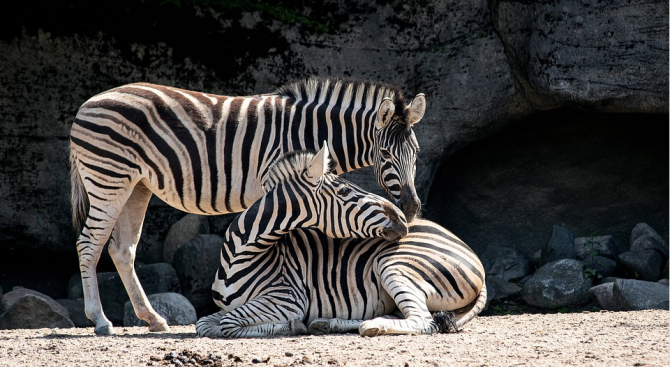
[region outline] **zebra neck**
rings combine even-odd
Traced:
[[[229,227],[226,233],[224,243],[224,249],[228,248],[228,252],[231,257],[246,257],[255,256],[272,248],[279,240],[283,236],[291,230],[298,226],[310,226],[309,221],[296,221],[290,219],[306,217],[300,213],[303,206],[287,203],[285,196],[277,195],[282,191],[275,189],[262,197],[238,216],[236,220]]]
[[[338,174],[373,165],[372,153],[374,142],[376,108],[363,105],[358,106],[340,105],[330,105],[328,101],[317,103],[306,101],[284,101],[283,108],[285,114],[291,117],[284,128],[287,133],[282,145],[283,154],[296,150],[305,149],[319,150],[324,140],[329,141],[331,157],[335,163],[335,173]]]

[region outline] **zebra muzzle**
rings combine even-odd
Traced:
[[[401,190],[400,200],[398,201],[398,205],[405,215],[408,222],[411,222],[419,216],[421,209],[421,202],[416,192],[414,187],[409,185],[404,185]]]
[[[406,225],[402,223],[393,223],[390,225],[383,229],[381,236],[385,239],[389,241],[395,241],[400,239],[408,234],[408,230]]]
[[[389,203],[389,204],[384,206],[385,214],[389,217],[389,222],[387,226],[382,230],[381,236],[385,239],[390,241],[394,241],[400,239],[408,234],[408,229],[405,218],[404,214],[396,208],[396,207]]]

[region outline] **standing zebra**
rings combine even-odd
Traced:
[[[154,194],[170,205],[186,212],[204,215],[215,215],[243,211],[263,194],[260,182],[264,181],[271,163],[282,154],[301,149],[314,149],[325,139],[333,155],[335,174],[372,165],[378,182],[404,211],[409,221],[421,210],[414,186],[415,168],[418,145],[411,127],[422,118],[425,111],[425,97],[420,93],[408,105],[397,88],[388,85],[362,82],[312,78],[282,87],[272,94],[242,97],[220,96],[149,84],[132,84],[113,89],[93,97],[81,106],[72,126],[70,144],[73,222],[80,233],[77,243],[87,317],[95,323],[96,334],[113,334],[112,325],[102,311],[95,267],[109,238],[109,252],[122,279],[138,317],[148,322],[150,331],[169,331],[166,321],[155,312],[149,303],[134,270],[135,253],[149,199]]]
[[[242,213],[226,232],[221,255],[221,262],[212,287],[213,299],[222,311],[200,319],[196,325],[197,335],[212,337],[252,337],[278,335],[294,335],[308,332],[317,333],[360,331],[361,335],[372,336],[388,333],[430,333],[456,331],[480,312],[486,301],[485,276],[483,266],[473,251],[453,234],[436,224],[425,220],[415,220],[409,224],[409,234],[400,239],[387,235],[369,237],[375,233],[364,227],[370,223],[380,223],[375,217],[378,207],[345,206],[362,199],[364,192],[333,175],[324,174],[318,199],[307,187],[312,185],[310,179],[302,173],[313,155],[305,152],[278,161],[271,169],[265,195],[254,205]],[[403,319],[391,319],[389,315],[398,307]],[[386,210],[389,217],[394,218],[393,211]],[[439,311],[434,318],[430,311]],[[321,200],[331,205],[321,205]]]

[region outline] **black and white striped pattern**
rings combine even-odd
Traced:
[[[148,202],[153,193],[173,207],[190,213],[212,215],[243,211],[263,194],[261,185],[272,162],[284,153],[304,149],[317,149],[325,139],[333,157],[335,174],[375,164],[376,178],[411,220],[419,213],[420,203],[414,188],[414,168],[418,147],[411,127],[423,117],[426,99],[421,93],[407,105],[399,89],[385,84],[313,78],[280,88],[273,94],[239,97],[221,96],[149,84],[132,84],[113,89],[93,97],[81,106],[71,129],[71,168],[73,219],[75,226],[83,228],[77,242],[86,306],[86,315],[96,323],[96,332],[102,334],[113,333],[112,328],[100,305],[95,268],[105,243],[109,239],[110,251],[139,318],[148,322],[151,330],[168,330],[166,323],[150,306],[133,270],[134,256]]]
[[[353,221],[349,212],[338,208],[345,204],[333,205],[321,210],[323,221],[314,226],[307,215],[302,219],[294,213],[295,201],[281,199],[282,195],[292,195],[303,190],[286,189],[302,186],[289,179],[290,184],[275,187],[256,204],[241,214],[238,220],[229,227],[223,246],[220,265],[212,287],[213,298],[222,311],[200,319],[196,325],[197,335],[212,337],[252,337],[307,333],[321,333],[359,331],[362,335],[371,336],[389,333],[432,333],[458,330],[481,311],[486,301],[485,276],[483,266],[473,251],[453,234],[435,223],[419,219],[409,223],[409,234],[400,239],[383,238],[371,231],[348,228],[361,220],[375,224],[374,211],[361,208],[362,217]],[[331,189],[322,188],[325,201],[336,199],[347,202],[351,194],[342,179],[329,183]],[[302,214],[305,207],[317,207],[307,195],[302,198],[309,204],[299,206]],[[328,221],[334,221],[344,229],[333,231]],[[397,308],[401,314],[398,320],[391,316]],[[443,311],[456,311],[452,318]],[[433,317],[435,311],[440,311],[439,316]]]

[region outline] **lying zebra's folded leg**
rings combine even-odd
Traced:
[[[366,320],[350,320],[335,318],[331,319],[319,318],[311,322],[308,327],[309,334],[316,335],[344,333],[358,333],[360,325]],[[382,319],[396,319],[403,318],[402,312],[401,314],[397,309],[393,314],[380,317]]]
[[[428,317],[417,315],[413,315],[404,319],[398,319],[386,317],[386,316],[364,321],[359,328],[359,332],[361,336],[377,336],[387,334],[432,334],[438,331],[437,325],[428,312]]]
[[[201,318],[196,325],[196,330],[199,336],[231,338],[256,337],[302,335],[307,333],[307,329],[302,321],[303,315],[298,312],[289,312],[285,309],[278,310],[277,301],[267,297],[262,297],[253,300],[227,313],[221,312]]]
[[[403,316],[401,319],[390,319],[386,317],[380,317],[363,322],[358,329],[361,336],[376,336],[386,334],[432,334],[438,332],[439,328],[427,306],[425,298],[421,295],[425,294],[413,284],[407,281],[406,277],[401,274],[390,271],[389,273],[381,272],[384,279],[383,287],[393,299]]]
[[[339,333],[347,333],[358,332],[359,326],[365,320],[347,320],[335,318],[331,319],[319,318],[311,322],[308,327],[309,334],[315,335],[319,335]]]

